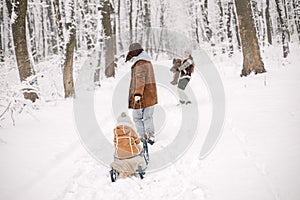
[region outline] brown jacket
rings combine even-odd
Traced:
[[[154,105],[157,104],[157,93],[155,77],[153,67],[150,61],[147,61],[143,59],[139,60],[132,66],[131,71],[131,80],[129,92],[129,108],[136,109],[149,107]],[[141,101],[139,102],[135,102],[134,99],[135,96],[141,96]]]
[[[114,141],[115,153],[115,157],[119,159],[125,159],[133,157],[139,154],[141,150],[141,148],[137,145],[141,142],[137,134],[130,126],[124,125],[118,125],[114,130]]]
[[[179,71],[178,69],[181,65],[182,60],[180,59],[175,59],[174,57],[173,61],[173,65],[171,69],[169,70],[175,73]]]

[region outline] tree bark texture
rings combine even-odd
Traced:
[[[105,37],[104,42],[105,40],[105,73],[106,77],[113,77],[115,76],[115,72],[114,53],[114,41],[112,37],[112,33],[111,16],[111,6],[109,0],[104,0],[103,5],[101,12],[102,16],[102,25],[104,29],[104,33]]]
[[[69,5],[70,13],[70,19],[67,19],[66,28],[69,35],[67,42],[66,40],[65,51],[65,58],[63,68],[63,81],[64,85],[65,97],[66,98],[74,96],[75,92],[74,90],[73,73],[73,62],[74,52],[76,40],[76,30],[74,16],[74,3],[70,1],[68,7]]]
[[[12,22],[12,29],[14,45],[15,53],[18,67],[19,75],[21,82],[29,81],[28,80],[28,78],[35,74],[30,62],[26,38],[26,24],[27,4],[27,0],[23,0],[15,2],[14,1],[14,6],[10,0],[6,0],[6,2],[9,12],[10,17],[12,17],[12,11],[14,11],[14,15],[16,15],[16,17]],[[24,95],[25,99],[28,99],[34,102],[38,99],[38,95],[33,91],[29,89],[24,88]],[[30,82],[28,83],[32,85],[36,83]]]
[[[242,44],[243,60],[243,67],[242,71],[241,76],[245,76],[249,75],[252,71],[256,73],[254,74],[266,72],[260,53],[260,49],[258,43],[257,35],[256,34],[256,30],[254,26],[254,21],[252,15],[250,0],[242,0],[244,1],[235,0],[236,8],[238,17],[240,34]]]

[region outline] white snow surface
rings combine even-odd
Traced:
[[[226,117],[222,136],[217,145],[210,155],[203,160],[198,159],[202,143],[210,122],[212,105],[207,89],[200,75],[195,75],[191,81],[191,85],[197,95],[199,114],[199,125],[197,137],[188,151],[177,161],[171,165],[159,171],[146,174],[145,179],[141,180],[136,177],[120,180],[112,184],[109,175],[109,169],[96,161],[84,148],[77,133],[73,110],[73,103],[71,99],[39,103],[39,109],[27,114],[19,116],[14,127],[9,120],[0,126],[0,200],[55,200],[124,199],[176,199],[243,200],[300,200],[300,134],[300,93],[300,60],[299,56],[300,50],[297,46],[293,46],[292,53],[286,61],[279,58],[280,50],[272,49],[266,49],[264,56],[265,66],[268,73],[241,78],[239,74],[241,70],[241,55],[229,59],[221,56],[212,58],[218,69],[224,85],[227,105],[226,110]],[[116,79],[102,80],[102,87],[96,90],[95,113],[99,124],[103,129],[108,139],[112,139],[112,131],[116,123],[111,117],[111,111],[109,107],[113,90],[119,79],[130,69],[126,64],[118,69]],[[164,147],[175,136],[167,134],[179,128],[176,122],[180,123],[180,107],[176,106],[176,99],[167,98],[167,91],[159,87],[160,106],[165,109],[168,122],[173,124],[166,124],[155,145],[149,147],[151,152]],[[171,66],[171,60],[153,62],[162,65]]]

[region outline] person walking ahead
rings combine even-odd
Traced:
[[[180,73],[180,75],[178,83],[178,88],[179,100],[180,104],[190,104],[192,103],[189,98],[185,91],[185,89],[189,82],[191,78],[191,76],[194,71],[194,63],[193,58],[191,55],[191,51],[189,50],[185,50],[184,55],[184,59],[182,62],[181,66],[177,69]]]
[[[137,130],[138,134],[146,139],[151,145],[155,142],[154,139],[154,133],[155,133],[153,121],[154,105],[156,105],[158,101],[157,98],[157,93],[155,77],[153,67],[151,63],[151,59],[143,49],[139,43],[134,43],[129,46],[129,51],[126,58],[126,62],[132,60],[133,64],[131,68],[131,79],[129,91],[129,108],[133,110],[133,119],[135,123]]]

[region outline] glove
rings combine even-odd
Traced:
[[[134,98],[136,102],[140,101],[141,100],[141,96],[135,96]]]

